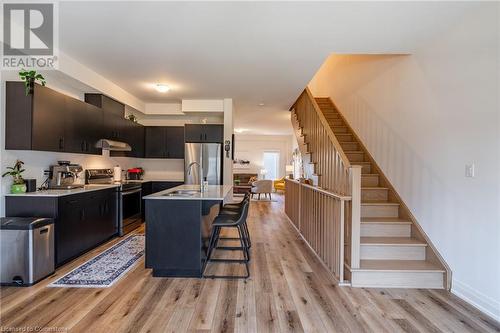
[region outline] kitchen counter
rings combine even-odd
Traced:
[[[228,194],[232,189],[232,185],[209,185],[206,191],[193,193],[189,195],[175,195],[175,191],[200,191],[200,185],[181,185],[143,197],[143,199],[148,200],[152,199],[165,200],[214,200],[221,201],[225,199]]]
[[[60,197],[77,194],[95,191],[106,189],[115,188],[120,185],[114,184],[100,184],[98,185],[85,185],[84,187],[67,190],[61,189],[54,189],[31,192],[16,194],[8,193],[4,196],[10,196],[17,197],[21,196],[26,197]]]

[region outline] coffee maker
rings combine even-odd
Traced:
[[[84,186],[83,184],[75,184],[75,181],[83,170],[82,166],[77,164],[72,164],[68,161],[58,161],[58,165],[54,165],[50,166],[50,179],[48,189],[68,189],[80,188]]]

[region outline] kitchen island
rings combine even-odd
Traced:
[[[206,252],[213,219],[217,216],[220,204],[228,198],[233,187],[229,185],[209,185],[206,191],[200,193],[200,186],[182,185],[173,188],[145,196],[146,230],[146,268],[151,268],[154,277],[201,277],[203,272],[206,258]]]

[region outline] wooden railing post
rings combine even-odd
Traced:
[[[361,176],[362,166],[356,165],[352,165],[350,169],[351,195],[351,241],[351,268],[355,269],[360,267],[360,240],[361,218]]]

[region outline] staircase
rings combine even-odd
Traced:
[[[345,120],[335,107],[329,98],[315,98],[317,103],[351,164],[362,166],[361,185],[360,267],[356,269],[347,268],[351,276],[351,283],[353,287],[387,287],[410,288],[449,288],[449,274],[447,268],[394,189]]]

